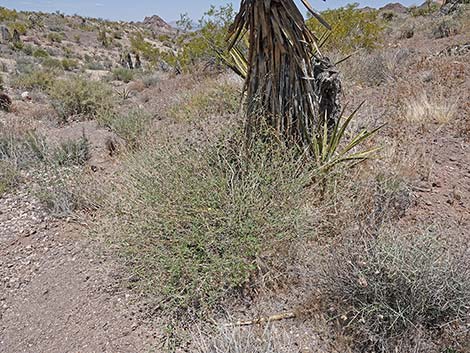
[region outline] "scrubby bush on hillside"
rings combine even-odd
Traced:
[[[122,114],[115,112],[109,112],[99,115],[97,119],[100,124],[110,129],[126,142],[127,147],[131,149],[137,148],[144,139],[145,132],[147,131],[151,118],[150,114],[140,109],[135,109],[126,114]]]
[[[17,19],[18,17],[18,13],[14,10],[10,10],[6,8],[2,7],[0,7],[0,20],[1,22],[8,21],[13,21]]]
[[[33,53],[33,57],[38,58],[46,58],[50,56],[48,52],[45,50],[41,48],[37,48]]]
[[[324,11],[320,14],[325,20],[333,26],[332,34],[324,46],[328,50],[338,50],[342,52],[350,52],[361,48],[370,49],[379,46],[382,38],[382,34],[384,27],[381,21],[378,17],[377,11],[371,11],[365,12],[358,9],[358,4],[352,4],[336,9]],[[315,18],[309,18],[307,22],[308,27],[319,36],[324,32],[324,28]]]
[[[64,38],[64,35],[61,33],[52,32],[48,34],[47,37],[52,43],[61,43]]]
[[[97,117],[101,112],[105,112],[113,108],[114,103],[112,90],[104,83],[94,81],[90,81],[83,77],[77,77],[59,80],[54,83],[49,91],[52,103],[61,119],[65,121],[72,117],[82,119],[92,119]]]
[[[34,71],[25,72],[20,74],[12,80],[12,87],[30,90],[35,89],[46,90],[51,87],[55,80],[55,75],[52,71],[48,70],[32,70]]]
[[[45,68],[49,70],[57,70],[62,71],[63,69],[63,67],[61,61],[58,59],[49,57],[44,59],[43,59],[41,65],[42,63],[43,68]]]
[[[13,33],[16,29],[20,35],[26,35],[27,31],[27,27],[25,23],[21,22],[14,22],[9,25],[10,32]]]
[[[178,120],[188,121],[192,121],[210,116],[229,114],[233,114],[239,111],[241,103],[240,100],[240,93],[236,87],[226,83],[221,84],[216,84],[204,91],[189,95],[185,101],[178,105],[172,108],[170,112],[171,116]]]
[[[443,19],[434,25],[431,35],[433,38],[438,39],[449,37],[458,34],[460,30],[461,26],[461,25],[457,20],[449,18],[445,19]]]
[[[252,147],[252,158],[246,157],[241,140],[237,139],[212,146],[185,146],[181,144],[161,145],[143,149],[129,158],[121,180],[112,188],[117,192],[112,195],[111,211],[113,215],[109,227],[110,241],[116,244],[131,267],[135,281],[134,285],[156,296],[162,308],[173,314],[190,314],[199,316],[253,285],[258,275],[274,268],[273,262],[279,260],[279,253],[294,238],[304,232],[308,220],[298,201],[305,193],[304,187],[310,179],[308,173],[301,170],[293,154],[288,149],[272,147],[264,143]],[[282,276],[283,267],[276,269],[276,277]]]
[[[79,68],[79,64],[77,60],[65,58],[61,60],[61,64],[64,70],[68,71],[72,71]]]
[[[3,162],[0,158],[0,197],[9,189],[15,185],[18,181],[19,176],[17,171],[11,164],[4,161]]]
[[[233,6],[230,4],[217,8],[213,5],[199,21],[199,29],[193,32],[189,31],[179,37],[179,43],[182,49],[178,55],[178,63],[184,68],[202,62],[218,61],[215,49],[223,51],[226,46],[226,39],[229,27],[233,21],[235,14]]]
[[[465,335],[470,323],[470,264],[468,250],[465,246],[459,248],[446,245],[444,240],[431,233],[422,235],[381,234],[378,238],[361,242],[346,243],[331,250],[327,264],[322,269],[319,282],[315,285],[321,290],[321,299],[331,315],[340,321],[346,332],[354,337],[355,347],[360,351],[390,352],[400,351],[400,345],[412,342],[420,330],[435,338],[446,329]]]
[[[213,63],[219,60],[215,49],[222,50],[226,47],[226,36],[230,25],[235,15],[232,4],[217,8],[212,6],[199,21],[199,25],[197,30],[193,31],[191,20],[184,14],[179,22],[179,27],[183,28],[184,32],[179,34],[175,41],[175,46],[179,48],[177,52],[161,50],[155,47],[150,43],[146,41],[144,35],[140,32],[134,34],[131,38],[131,46],[132,50],[141,54],[143,58],[156,65],[163,61],[173,67],[184,70],[188,69],[199,63]],[[166,47],[173,47],[173,43],[169,42],[170,37],[165,37]]]
[[[415,17],[422,16],[427,16],[439,10],[439,6],[436,2],[432,1],[426,1],[426,3],[424,3],[420,6],[410,6],[409,11],[410,14]]]
[[[134,79],[134,77],[135,71],[130,69],[124,68],[115,68],[117,69],[113,69],[112,73],[115,80],[122,81],[126,83],[128,83]]]

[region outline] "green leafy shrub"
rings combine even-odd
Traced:
[[[134,78],[135,73],[134,70],[129,69],[120,67],[122,68],[116,68],[112,71],[113,77],[116,80],[122,81],[127,83],[133,80]]]
[[[15,31],[13,30],[17,30],[20,35],[26,35],[27,33],[27,27],[25,23],[16,21],[9,25],[9,29],[12,34]]]
[[[48,40],[52,42],[53,43],[60,43],[64,40],[65,36],[62,33],[52,32],[47,35]]]
[[[52,86],[49,92],[53,106],[63,121],[67,121],[69,118],[74,117],[81,119],[94,119],[101,113],[112,109],[114,104],[113,93],[109,86],[101,82],[91,81],[83,77],[78,76],[64,80],[58,80]]]
[[[235,12],[232,4],[228,4],[217,8],[213,6],[209,9],[199,21],[199,27],[201,28],[196,31],[188,31],[178,37],[178,46],[182,48],[178,54],[176,60],[182,69],[188,69],[192,66],[198,63],[212,62],[219,63],[219,57],[216,53],[215,47],[222,52],[226,46],[226,37],[230,26],[235,16]],[[189,23],[183,18],[179,21],[182,23]],[[186,25],[187,29],[192,30],[191,26]]]
[[[57,59],[49,57],[42,60],[42,66],[47,69],[50,70],[54,71],[55,70],[63,70],[63,67],[61,61],[58,59]]]
[[[4,7],[0,7],[0,21],[2,22],[13,21],[17,20],[18,16],[18,15],[17,11],[13,10],[10,10]]]
[[[375,48],[380,45],[382,34],[384,27],[381,21],[378,17],[378,11],[371,11],[365,12],[358,9],[358,4],[352,4],[336,9],[324,11],[321,15],[325,20],[333,26],[331,35],[324,47],[328,50],[338,50],[342,52],[350,52],[361,48],[370,49]],[[324,27],[317,21],[313,17],[307,20],[308,27],[317,35],[321,35],[324,31]]]
[[[155,65],[159,63],[160,60],[164,60],[171,54],[168,54],[155,47],[150,43],[145,40],[144,36],[141,32],[137,32],[130,36],[131,47],[132,51],[140,53],[141,57]]]
[[[61,64],[64,70],[68,71],[72,71],[79,68],[79,64],[77,60],[64,58],[64,59],[61,60]]]
[[[23,51],[26,55],[31,56],[32,56],[34,52],[34,47],[30,44],[28,44],[23,47]]]
[[[390,352],[399,351],[398,346],[408,339],[413,340],[420,328],[435,337],[449,326],[457,338],[459,326],[465,331],[464,327],[470,323],[470,262],[464,246],[460,248],[449,246],[445,241],[432,234],[417,235],[383,234],[377,239],[361,242],[344,243],[341,247],[335,247],[329,255],[327,263],[320,272],[320,281],[316,285],[321,291],[322,301],[331,314],[341,321],[346,332],[354,337],[355,346],[360,351]]]
[[[12,87],[31,90],[34,89],[46,90],[50,88],[53,84],[55,80],[55,74],[49,70],[32,70],[34,71],[22,73],[13,79],[12,83]]]
[[[37,48],[33,53],[33,57],[38,58],[48,58],[50,56],[48,52],[45,50],[41,48]]]
[[[304,232],[308,220],[298,203],[311,176],[299,167],[298,162],[289,150],[281,147],[272,149],[269,144],[260,143],[252,147],[252,158],[247,158],[240,138],[235,139],[212,146],[160,145],[142,149],[130,157],[121,178],[112,188],[117,192],[110,195],[112,220],[104,223],[109,227],[110,241],[117,245],[136,279],[133,285],[155,297],[161,307],[171,314],[186,314],[201,315],[212,308],[218,307],[223,301],[240,293],[242,289],[254,284],[258,274],[262,276],[263,268],[277,269],[279,277],[285,267],[272,265],[280,259],[275,251],[283,248],[295,237]]]

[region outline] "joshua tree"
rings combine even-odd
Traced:
[[[319,127],[323,127],[324,118],[329,119],[328,125],[332,126],[339,115],[340,107],[338,98],[341,87],[335,71],[329,61],[320,54],[316,37],[307,27],[303,16],[295,4],[293,0],[242,0],[239,12],[229,32],[230,48],[234,48],[243,36],[247,36],[249,48],[246,58],[245,87],[247,95],[247,122],[246,127],[248,136],[261,125],[266,123],[280,134],[292,142],[301,145],[310,145]],[[307,0],[301,0],[307,9],[315,17],[329,30],[329,25],[314,11]]]

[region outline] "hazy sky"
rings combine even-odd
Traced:
[[[178,19],[181,13],[188,12],[192,18],[196,19],[200,17],[207,8],[211,5],[221,5],[230,2],[230,0],[117,0],[0,0],[0,5],[10,8],[14,8],[18,10],[25,10],[51,12],[58,10],[67,14],[78,14],[93,17],[98,17],[115,20],[132,20],[137,21],[148,15],[157,14],[166,20],[170,21]],[[309,0],[314,8],[321,10],[341,6],[354,1],[336,0],[329,0],[325,2],[318,0]],[[367,0],[363,1],[357,1],[363,6],[379,7],[385,4],[396,0]],[[398,1],[406,5],[410,5],[420,1],[412,0],[403,0]],[[238,9],[239,1],[231,1]]]

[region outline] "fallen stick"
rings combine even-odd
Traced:
[[[286,312],[288,313],[283,313],[274,315],[269,317],[260,318],[246,321],[238,321],[235,323],[226,324],[225,327],[236,327],[249,326],[261,324],[268,323],[276,321],[279,321],[296,318],[296,314],[293,312]]]

